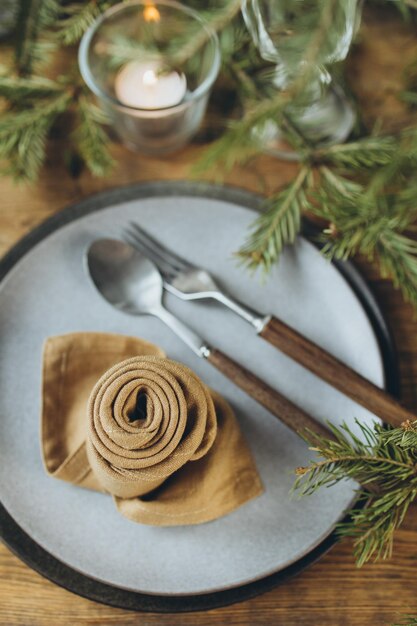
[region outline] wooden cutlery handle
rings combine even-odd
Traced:
[[[220,351],[210,347],[210,353],[208,357],[208,361],[249,395],[266,408],[290,428],[297,433],[301,433],[307,429],[317,434],[322,437],[330,438],[334,438],[332,433],[327,427],[316,420],[253,374],[242,366]]]
[[[343,363],[320,347],[275,317],[272,317],[260,333],[263,338],[284,353],[311,371],[325,381],[369,410],[384,421],[396,427],[400,426],[406,420],[417,420],[416,416],[402,406],[397,400]]]

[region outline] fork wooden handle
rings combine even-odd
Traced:
[[[396,427],[400,426],[406,420],[416,421],[417,417],[405,408],[396,400],[386,392],[372,383],[317,345],[275,317],[272,317],[260,333],[263,338],[271,344],[328,383],[369,410],[384,421]]]
[[[334,439],[333,435],[327,427],[316,420],[249,371],[226,355],[217,349],[210,348],[210,353],[207,360],[227,377],[254,399],[261,404],[277,417],[285,424],[294,431],[300,434],[307,429],[323,437]]]

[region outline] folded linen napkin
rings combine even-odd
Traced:
[[[119,335],[96,333],[74,333],[47,339],[44,347],[43,367],[42,448],[45,467],[49,475],[80,486],[112,494],[119,513],[136,522],[159,526],[198,524],[223,516],[261,493],[263,489],[251,455],[231,408],[221,396],[207,387],[188,367],[167,359],[160,348],[143,340]]]

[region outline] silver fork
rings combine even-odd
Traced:
[[[337,359],[322,348],[274,316],[259,314],[233,299],[222,291],[208,272],[191,264],[163,246],[135,223],[131,222],[124,232],[125,239],[156,264],[163,278],[165,289],[183,300],[193,300],[211,298],[220,302],[239,315],[253,326],[258,334],[276,348],[308,369],[328,383],[391,425],[398,426],[407,420],[414,421],[415,416],[387,393]]]
[[[271,316],[262,316],[248,307],[233,299],[221,290],[212,277],[206,270],[197,267],[177,255],[158,242],[135,223],[131,222],[123,233],[126,241],[138,249],[156,264],[163,278],[165,290],[184,300],[215,299],[229,308],[248,322],[260,333],[269,321]]]

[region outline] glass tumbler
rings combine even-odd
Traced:
[[[352,129],[355,119],[353,111],[341,87],[333,82],[327,67],[346,58],[354,35],[359,25],[361,1],[356,0],[244,0],[242,7],[243,16],[248,29],[262,57],[276,65],[273,80],[274,86],[279,90],[285,90],[297,81],[309,64],[306,75],[307,81],[286,108],[286,112],[294,125],[309,143],[322,146],[343,142],[347,137]]]
[[[117,5],[104,13],[84,34],[79,48],[79,65],[83,79],[96,96],[101,107],[106,112],[115,133],[127,147],[146,154],[161,155],[173,152],[185,145],[197,131],[203,118],[212,86],[218,74],[220,63],[220,54],[217,36],[197,12],[171,0],[158,0],[154,2],[135,0]]]

